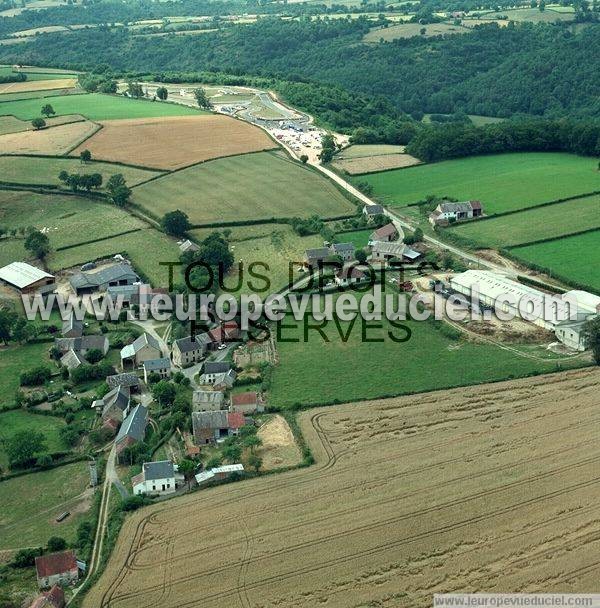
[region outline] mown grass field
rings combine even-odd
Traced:
[[[168,103],[154,102],[141,99],[137,100],[121,96],[94,94],[69,95],[46,97],[42,100],[38,99],[28,99],[3,103],[0,104],[0,115],[13,115],[23,120],[30,120],[40,116],[41,105],[50,104],[58,115],[67,114],[81,114],[92,120],[101,120],[154,117],[189,115],[197,115],[204,112],[190,107]]]
[[[118,233],[138,228],[147,228],[147,224],[126,212],[107,202],[97,202],[81,197],[62,195],[44,195],[20,191],[0,191],[0,225],[10,230],[33,226],[48,235],[52,249],[82,243],[93,239],[109,237]]]
[[[600,373],[595,369],[497,384],[312,410],[299,414],[300,426],[315,459],[315,466],[203,490],[139,510],[126,519],[106,568],[81,605],[85,608],[136,608],[152,604],[161,593],[161,608],[254,606],[347,608],[373,606],[401,608],[430,608],[434,594],[463,589],[484,589],[488,592],[592,592],[596,591],[600,525],[597,519],[599,436],[597,389]],[[215,526],[215,521],[226,521],[230,524]]]
[[[370,236],[375,229],[364,229],[355,231],[339,233],[337,236],[337,242],[350,242],[354,244],[356,248],[362,248],[367,246]]]
[[[0,486],[0,550],[13,549],[30,546],[44,546],[51,536],[60,536],[70,543],[76,541],[76,530],[84,515],[83,510],[87,510],[88,504],[82,504],[82,496],[89,484],[89,474],[86,462],[79,462],[50,470],[26,475],[2,482]],[[55,523],[55,517],[66,511],[71,511],[72,515],[60,523]]]
[[[0,436],[5,440],[9,439],[17,433],[22,431],[37,432],[44,433],[46,448],[45,452],[51,453],[52,452],[65,450],[66,448],[59,436],[60,429],[65,426],[64,420],[58,417],[34,414],[28,412],[23,410],[14,410],[0,413]],[[6,454],[0,445],[0,463],[4,469],[8,466],[8,462]],[[35,366],[33,362],[29,360],[26,366],[19,371]]]
[[[468,29],[459,25],[458,26],[448,23],[437,23],[422,25],[418,23],[407,23],[405,24],[393,25],[386,28],[375,28],[370,31],[363,37],[363,41],[369,43],[378,43],[382,39],[385,41],[422,36],[421,30],[425,29],[424,37],[429,37],[441,35],[451,35],[469,33]]]
[[[290,407],[296,404],[308,405],[382,397],[459,386],[523,376],[536,372],[548,372],[556,369],[556,363],[522,357],[494,345],[449,339],[431,322],[405,322],[413,334],[407,342],[396,343],[387,336],[390,330],[400,339],[407,334],[383,321],[383,327],[370,329],[363,335],[360,319],[357,320],[346,342],[342,340],[333,321],[324,328],[328,342],[315,330],[308,331],[306,342],[303,322],[296,322],[291,316],[284,321],[292,327],[281,330],[281,339],[276,339],[281,362],[274,370],[269,400],[270,404],[281,407]],[[351,324],[341,322],[340,326],[345,335]]]
[[[100,173],[103,177],[103,186],[107,182],[110,176],[121,173],[130,187],[160,174],[158,172],[105,162],[95,161],[83,164],[78,159],[58,158],[35,158],[24,156],[0,156],[0,173],[3,181],[28,184],[51,185],[63,185],[58,178],[59,172],[64,171],[81,174]]]
[[[19,238],[4,238],[0,240],[0,266],[4,266],[14,261],[22,261],[28,258],[29,256],[24,247],[24,240]]]
[[[587,233],[536,244],[528,245],[511,249],[511,253],[525,262],[536,264],[548,269],[559,278],[566,278],[586,286],[600,294],[600,231]]]
[[[44,90],[30,91],[14,93],[10,92],[0,94],[0,112],[2,112],[3,103],[21,100],[42,99],[49,96],[53,97],[71,95],[84,95],[84,93],[78,89],[68,88],[67,89],[51,90],[52,91]]]
[[[597,160],[563,153],[515,153],[509,154],[482,156],[451,160],[360,177],[360,181],[365,181],[373,185],[375,196],[385,203],[402,206],[422,200],[428,195],[447,196],[461,200],[480,199],[486,213],[497,213],[530,207],[541,203],[600,190],[600,173],[597,169]]]
[[[19,70],[19,72],[26,73],[28,81],[57,79],[72,78],[77,78],[77,74],[72,72],[52,69],[33,67],[24,67]],[[14,74],[12,66],[0,66],[0,75],[4,76]]]
[[[176,241],[155,229],[150,228],[130,234],[107,239],[94,243],[56,252],[52,252],[48,261],[51,268],[55,270],[81,265],[89,261],[104,257],[109,257],[118,253],[126,253],[136,269],[144,274],[154,286],[168,287],[168,268],[160,266],[159,262],[178,262],[180,253]],[[178,276],[177,281],[181,282]]]
[[[542,207],[527,210],[501,217],[455,225],[448,229],[448,232],[473,240],[483,247],[492,247],[497,248],[517,245],[523,243],[555,237],[596,227],[600,227],[600,195],[595,195]]]
[[[316,214],[323,218],[354,213],[355,207],[333,184],[310,169],[271,153],[263,152],[215,160],[191,167],[134,188],[132,200],[159,217],[172,210],[179,209],[187,213],[191,222],[195,224],[281,217],[306,217]]]
[[[13,404],[14,402],[15,391],[19,388],[19,379],[20,373],[38,365],[50,365],[50,360],[48,354],[49,349],[53,345],[49,342],[42,343],[31,343],[23,345],[0,346],[0,407]],[[0,425],[0,433],[4,432],[3,425]],[[0,251],[4,245],[3,242]]]

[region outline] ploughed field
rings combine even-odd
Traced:
[[[484,589],[489,592],[594,592],[600,570],[600,523],[596,514],[600,490],[600,413],[597,407],[598,370],[577,370],[545,377],[302,412],[300,420],[317,462],[316,466],[202,491],[138,511],[127,519],[106,570],[82,604],[89,608],[135,608],[156,603],[166,608],[294,607],[323,605],[329,608],[431,606],[433,593]]]

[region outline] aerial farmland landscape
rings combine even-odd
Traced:
[[[0,0],[0,608],[192,608],[379,608],[445,606],[600,606],[598,403],[600,352],[600,6],[596,0],[503,0],[491,4],[481,0],[265,0]]]

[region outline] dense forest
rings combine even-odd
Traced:
[[[124,28],[100,28],[73,32],[68,35],[48,34],[17,46],[0,47],[0,61],[51,65],[87,69],[103,64],[120,71],[157,72],[177,70],[223,72],[235,75],[248,74],[294,82],[333,85],[346,92],[351,103],[353,96],[366,96],[372,99],[385,98],[395,113],[460,113],[507,117],[515,115],[600,117],[600,24],[592,23],[575,31],[567,26],[522,24],[501,28],[493,24],[479,27],[466,35],[425,39],[417,37],[372,45],[359,43],[370,25],[365,19],[316,21],[284,21],[277,18],[263,18],[255,24],[230,28],[200,36],[166,36],[149,40],[134,36]],[[329,110],[337,114],[338,125],[358,126],[352,116],[352,105],[327,99],[328,86],[311,86],[308,94],[318,96],[311,103],[325,116]],[[302,89],[297,85],[291,95],[302,96]]]

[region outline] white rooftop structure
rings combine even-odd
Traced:
[[[24,262],[13,262],[1,268],[0,269],[0,279],[15,286],[20,289],[25,288],[37,282],[49,278],[53,280],[54,276],[36,267]]]
[[[200,484],[214,478],[217,474],[229,474],[239,472],[243,472],[244,468],[243,464],[240,463],[236,464],[224,465],[217,467],[213,468],[195,475],[196,482]]]
[[[563,297],[570,297],[575,299],[577,303],[578,312],[583,313],[600,313],[600,296],[595,295],[585,291],[579,290],[570,290],[565,293]]]

